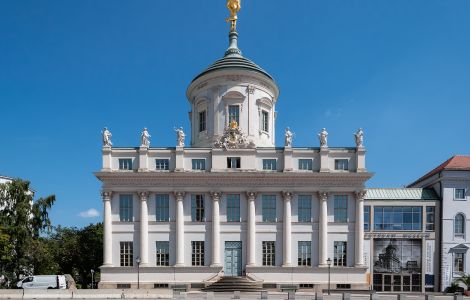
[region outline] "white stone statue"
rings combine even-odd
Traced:
[[[177,146],[180,147],[184,147],[185,143],[185,134],[183,130],[183,127],[179,127],[181,128],[175,128],[175,131],[177,135]]]
[[[290,129],[288,126],[285,131],[285,147],[292,147],[292,142],[294,133],[290,131]]]
[[[328,133],[324,127],[319,134],[318,132],[318,136],[320,141],[320,147],[324,148],[328,147],[327,142]]]
[[[150,138],[151,136],[148,131],[147,128],[144,128],[141,134],[141,147],[149,147],[150,145]]]
[[[359,128],[356,133],[352,134],[356,137],[355,138],[356,147],[361,148],[365,147],[364,146],[363,144],[364,138],[364,133],[362,128]]]
[[[106,147],[111,147],[113,145],[111,139],[112,135],[110,131],[106,128],[108,127],[104,127],[103,131],[101,132],[102,134],[102,138],[103,146]]]

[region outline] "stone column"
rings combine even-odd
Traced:
[[[328,213],[327,208],[328,192],[319,192],[320,209],[319,222],[319,267],[326,267],[327,265],[328,253],[327,255],[328,243],[327,237],[328,233]]]
[[[185,262],[184,255],[184,249],[185,245],[184,240],[184,210],[183,203],[185,192],[174,192],[176,200],[176,262],[175,266],[180,267],[184,266]]]
[[[221,193],[219,192],[210,192],[213,201],[212,212],[212,262],[211,267],[221,267],[220,250],[220,217],[219,204]]]
[[[356,220],[355,227],[356,225],[355,232],[355,267],[364,267],[364,259],[363,255],[364,251],[364,198],[367,192],[363,190],[355,192],[356,200]]]
[[[248,205],[247,216],[248,229],[247,234],[247,266],[256,266],[256,256],[255,252],[256,244],[256,221],[255,202],[257,194],[256,192],[247,192]]]
[[[291,208],[292,192],[283,192],[284,204],[283,230],[283,267],[292,267],[291,254],[292,245],[291,240]]]
[[[148,200],[149,192],[139,192],[139,196],[141,201],[140,216],[140,259],[141,261],[140,266],[143,267],[148,266],[149,261],[148,260]]]
[[[102,191],[101,195],[103,199],[104,211],[103,215],[104,237],[103,266],[113,266],[112,257],[112,218],[111,205],[112,191]]]

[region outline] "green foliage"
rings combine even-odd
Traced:
[[[455,280],[455,283],[461,283],[466,286],[468,291],[470,291],[470,274],[465,274]]]

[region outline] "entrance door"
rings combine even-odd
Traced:
[[[225,244],[225,276],[242,276],[242,264],[241,266],[242,260],[242,242],[238,241],[230,242],[226,241]]]

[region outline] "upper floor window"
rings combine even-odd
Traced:
[[[426,230],[430,231],[434,231],[435,229],[435,207],[433,206],[427,206],[426,209]]]
[[[364,231],[370,231],[370,211],[371,207],[369,206],[364,206]]]
[[[236,194],[228,194],[227,197],[227,222],[240,222],[240,195]]]
[[[191,204],[192,211],[191,209],[192,215],[192,221],[195,222],[201,222],[205,221],[205,216],[204,199],[203,195],[192,195],[192,206]]]
[[[374,206],[374,230],[381,231],[403,231],[410,230],[416,231],[421,230],[422,226],[422,207],[400,206]]]
[[[301,222],[311,222],[312,214],[312,199],[310,195],[299,195],[298,198],[298,221]]]
[[[129,266],[129,267],[133,266],[133,242],[120,242],[120,266]]]
[[[169,195],[167,194],[157,194],[156,197],[156,221],[159,222],[168,222],[169,220]]]
[[[455,216],[454,225],[454,235],[457,237],[464,237],[465,231],[465,218],[463,214],[460,213]]]
[[[298,244],[298,266],[311,266],[311,242],[309,241],[299,241]]]
[[[205,159],[192,159],[192,169],[195,170],[205,170],[206,168],[205,163]]]
[[[334,222],[336,222],[343,223],[348,222],[348,214],[347,216],[348,206],[347,204],[348,200],[348,196],[346,195],[335,195],[334,198]]]
[[[265,266],[275,266],[275,242],[273,241],[263,241],[262,244],[262,265]]]
[[[122,170],[132,170],[133,168],[132,163],[132,159],[119,159],[119,169]]]
[[[133,196],[129,194],[122,194],[120,195],[119,196],[119,207],[120,221],[123,222],[132,222],[133,220]]]
[[[349,160],[347,159],[335,159],[335,170],[349,170]]]
[[[169,242],[167,241],[157,241],[156,244],[156,266],[169,266]]]
[[[241,166],[241,158],[239,157],[227,157],[227,168],[233,169],[240,168]]]
[[[343,241],[335,241],[334,244],[334,258],[333,265],[336,266],[347,266],[347,242]]]
[[[229,123],[233,121],[234,120],[238,123],[236,124],[240,124],[239,115],[239,111],[240,107],[237,105],[231,105],[228,107],[229,111]]]
[[[263,164],[263,170],[277,170],[277,163],[276,159],[264,159],[262,160]]]
[[[464,200],[465,198],[465,189],[455,189],[455,192],[454,199],[459,200]]]
[[[299,164],[298,168],[300,169],[298,170],[312,170],[313,168],[313,160],[311,159],[299,159],[298,164]]]
[[[204,266],[204,258],[205,254],[204,247],[204,241],[192,241],[192,266]]]
[[[206,131],[207,127],[206,129],[206,110],[199,112],[199,132],[201,132]]]
[[[263,110],[262,113],[262,122],[261,126],[262,131],[267,132],[269,132],[269,114],[268,112]]]
[[[155,160],[156,166],[156,170],[169,170],[169,159],[157,159]]]
[[[276,196],[274,195],[262,195],[262,218],[263,222],[275,222],[276,220]]]

